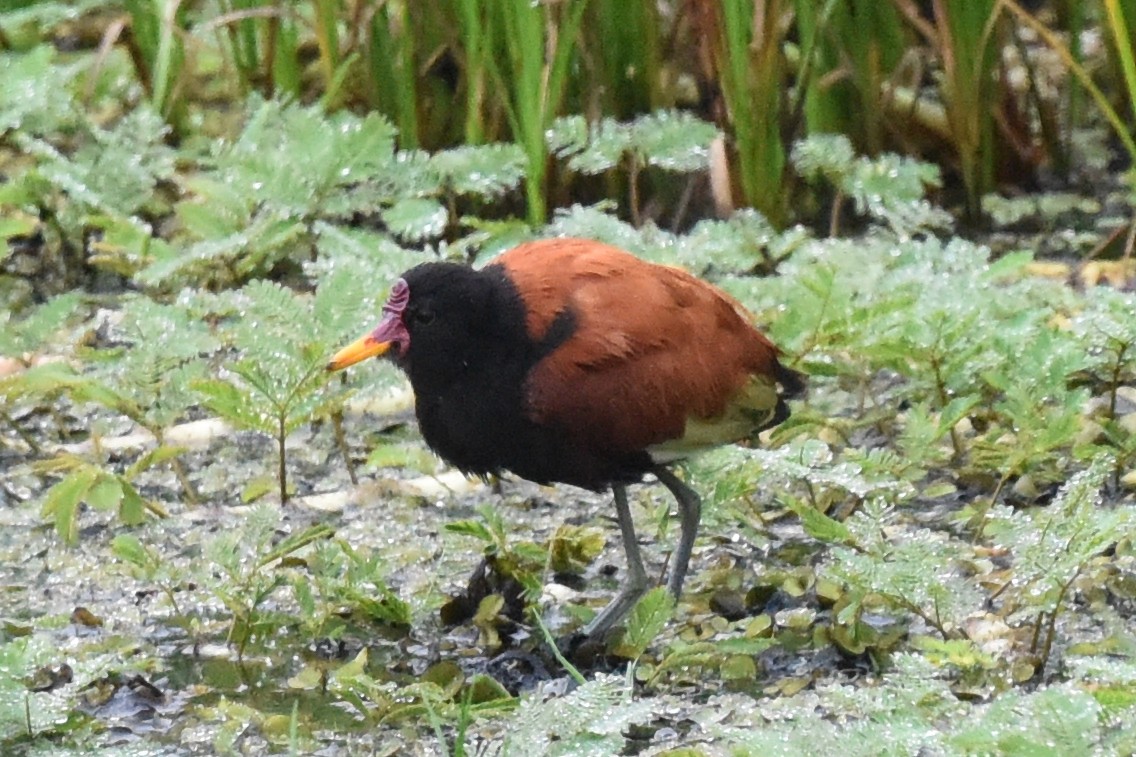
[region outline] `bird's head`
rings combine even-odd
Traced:
[[[428,362],[435,373],[445,372],[447,363],[460,363],[460,356],[467,350],[485,346],[481,334],[485,327],[491,285],[483,275],[465,266],[449,263],[427,263],[411,269],[395,282],[383,307],[381,320],[374,329],[337,352],[328,363],[327,370],[340,370],[368,358],[388,355],[413,375],[412,363],[423,369]]]
[[[392,287],[387,301],[382,308],[382,317],[377,327],[337,352],[326,365],[329,371],[339,370],[369,358],[382,356],[393,351],[396,357],[404,356],[410,345],[410,334],[405,321],[406,310],[410,300],[410,290],[405,278],[399,278]]]

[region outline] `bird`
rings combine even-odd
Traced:
[[[782,364],[780,351],[752,323],[752,316],[731,295],[679,268],[648,262],[614,246],[588,239],[559,237],[526,242],[497,256],[479,269],[455,262],[427,262],[411,268],[393,283],[377,327],[332,355],[327,370],[339,370],[371,357],[387,356],[404,370],[412,387],[419,430],[426,444],[445,461],[468,475],[499,476],[506,472],[542,484],[562,483],[600,492],[611,489],[627,564],[627,575],[615,597],[581,631],[586,638],[597,638],[621,622],[649,587],[627,497],[627,486],[653,475],[677,500],[680,529],[666,586],[676,602],[681,596],[701,515],[701,498],[669,467],[700,452],[725,444],[755,440],[758,433],[783,422],[790,414],[786,401],[804,392],[805,376]]]

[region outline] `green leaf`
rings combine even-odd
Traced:
[[[312,543],[332,538],[336,532],[331,526],[324,524],[319,524],[308,527],[300,533],[291,535],[282,541],[259,559],[261,567],[281,558],[291,555]]]
[[[546,142],[551,153],[559,157],[567,157],[577,153],[586,147],[589,135],[588,122],[582,115],[571,115],[556,118],[545,132]]]
[[[119,534],[112,539],[111,545],[112,553],[117,557],[143,570],[150,571],[157,567],[159,560],[147,547],[143,545],[140,539],[132,534]]]
[[[468,683],[469,699],[470,703],[475,705],[493,702],[505,702],[510,701],[514,698],[503,685],[492,677],[482,673],[473,675]]]
[[[73,98],[68,95],[68,87],[83,64],[62,65],[56,60],[54,44],[41,44],[24,53],[16,53],[9,50],[0,59],[0,79],[7,84],[0,91],[0,134],[15,130],[42,134],[68,128],[70,123],[79,120]],[[7,34],[12,28],[5,24]]]
[[[744,655],[733,655],[723,660],[719,669],[724,681],[751,681],[756,678],[757,672],[756,664],[751,656]]]
[[[969,414],[971,410],[981,402],[981,398],[975,394],[953,398],[941,411],[939,421],[939,435],[945,434],[960,421]]]
[[[140,473],[164,462],[178,457],[185,452],[187,448],[167,445],[162,445],[147,451],[123,473],[123,478],[128,481],[133,481]]]
[[[912,646],[924,652],[925,656],[936,666],[951,665],[963,669],[995,669],[999,664],[991,655],[983,651],[979,646],[969,639],[957,639],[943,640],[926,636],[918,636],[912,639]]]
[[[630,127],[610,119],[604,119],[592,126],[586,146],[569,159],[568,166],[573,170],[590,175],[600,174],[618,165],[632,144],[632,136]]]
[[[184,200],[175,206],[176,215],[188,233],[200,240],[211,240],[224,239],[238,233],[251,222],[251,214],[247,200],[233,187],[207,177],[196,177],[187,181],[187,188],[200,197]]]
[[[938,166],[887,153],[872,159],[855,157],[850,140],[845,135],[817,134],[796,144],[791,157],[799,173],[813,179],[822,177],[853,199],[858,211],[883,221],[901,238],[910,238],[916,231],[949,227],[953,219],[944,211],[931,205],[925,198],[928,189],[942,185]]]
[[[99,471],[92,467],[82,467],[51,487],[46,494],[41,513],[43,517],[53,520],[58,535],[68,545],[76,544],[78,540],[78,523],[79,505],[100,476]]]
[[[430,157],[430,164],[456,194],[476,195],[487,200],[495,199],[518,187],[524,176],[524,154],[518,145],[503,144],[463,146],[438,152]]]
[[[120,520],[125,524],[131,526],[141,524],[145,519],[145,513],[148,508],[147,504],[139,494],[132,484],[124,480],[120,480],[122,492],[122,496],[119,514]]]
[[[490,530],[483,522],[474,520],[462,520],[452,522],[445,524],[444,529],[452,533],[461,534],[479,539],[487,543],[493,543],[496,541],[494,535]]]
[[[266,475],[258,476],[247,481],[240,491],[240,499],[242,503],[249,503],[254,502],[262,497],[277,491],[279,487],[279,482],[274,476]]]
[[[102,474],[86,494],[85,501],[93,508],[97,510],[110,511],[118,507],[124,496],[123,488],[118,478],[114,475]]]
[[[853,541],[852,536],[846,525],[825,515],[810,504],[795,497],[788,496],[783,499],[784,504],[800,518],[803,527],[810,536],[827,543],[845,544]]]
[[[720,651],[727,654],[755,656],[778,644],[777,640],[772,637],[733,637],[714,642]]]
[[[368,647],[363,647],[357,655],[350,661],[338,667],[332,674],[332,678],[339,679],[358,676],[365,675],[367,670],[369,658]]]
[[[704,641],[692,643],[677,642],[668,649],[666,654],[655,669],[654,678],[667,671],[701,667],[715,664],[722,656],[715,643]]]
[[[663,629],[672,616],[675,606],[674,599],[665,587],[659,586],[649,591],[639,600],[628,615],[625,634],[616,651],[622,656],[632,659],[638,658]]]
[[[393,234],[407,241],[416,242],[439,237],[444,233],[448,220],[448,211],[436,200],[420,198],[408,198],[399,200],[382,212],[382,219]]]
[[[4,328],[0,330],[0,354],[18,355],[40,351],[50,339],[57,337],[58,333],[75,314],[83,298],[79,293],[74,292],[57,296],[37,307],[24,319],[4,324]],[[11,313],[5,312],[0,317],[6,319]]]
[[[649,165],[677,172],[693,172],[707,169],[710,143],[720,134],[713,124],[703,121],[684,111],[659,111],[638,118],[632,126],[632,140],[637,150]]]
[[[243,390],[230,382],[218,379],[203,379],[192,383],[192,387],[203,396],[206,405],[223,418],[239,426],[273,434],[277,429],[273,418],[262,410],[258,410],[259,400],[251,393]]]
[[[367,462],[368,467],[381,468],[407,468],[425,474],[434,473],[438,467],[438,459],[420,444],[408,443],[383,443],[374,447],[368,457]]]
[[[321,665],[313,663],[304,666],[297,674],[287,680],[287,686],[292,689],[309,690],[313,690],[324,686],[326,682],[325,677],[325,668]],[[365,647],[363,651],[367,651]]]

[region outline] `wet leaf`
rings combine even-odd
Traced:
[[[65,543],[72,545],[78,542],[78,524],[79,506],[89,490],[99,478],[99,472],[93,468],[82,468],[66,477],[47,492],[41,512],[42,516],[53,520],[57,533]]]
[[[822,541],[833,543],[842,543],[850,541],[852,537],[846,526],[842,523],[829,517],[804,501],[793,498],[786,498],[784,501],[787,507],[800,517],[802,525],[810,535]]]
[[[752,681],[757,675],[756,665],[752,657],[743,655],[732,655],[722,662],[719,669],[723,679],[727,681]]]
[[[481,704],[498,701],[507,701],[513,698],[500,682],[493,678],[484,674],[476,674],[471,679],[468,687],[471,704]]]
[[[161,517],[167,516],[164,510],[150,506],[139,494],[132,484],[120,480],[122,495],[119,511],[119,517],[125,525],[138,525],[144,521],[146,510],[150,510]]]
[[[776,639],[769,637],[756,638],[744,637],[732,637],[714,641],[715,646],[724,654],[754,656],[760,654],[770,648],[777,645]]]
[[[382,213],[383,221],[395,235],[409,242],[416,242],[441,236],[448,222],[448,212],[439,202],[429,199],[409,198],[400,200]]]
[[[808,676],[787,677],[778,681],[773,688],[778,695],[784,697],[791,697],[799,693],[812,684],[812,678]]]
[[[115,536],[111,543],[112,551],[116,557],[128,562],[137,567],[146,570],[150,570],[157,566],[158,557],[133,534],[120,534]]]
[[[649,591],[641,597],[628,615],[626,623],[626,631],[620,643],[615,649],[615,653],[628,659],[635,659],[641,656],[671,618],[675,607],[675,601],[665,587],[659,586]]]
[[[707,169],[710,144],[720,134],[714,125],[696,118],[689,113],[680,111],[659,111],[637,118],[632,127],[632,140],[636,148],[650,165],[676,172],[692,172]]]
[[[279,743],[286,743],[293,728],[294,723],[293,719],[290,715],[280,714],[273,714],[261,719],[259,725],[258,729],[264,733],[269,739]]]
[[[495,537],[488,527],[483,522],[474,520],[461,520],[450,522],[445,524],[445,529],[450,532],[474,537],[487,543],[494,543]]]
[[[933,482],[922,489],[921,496],[927,499],[935,499],[952,495],[958,491],[958,487],[953,482],[940,480]]]
[[[240,493],[241,501],[245,503],[255,502],[261,498],[272,493],[278,489],[278,482],[271,476],[265,475],[250,480],[245,484]]]
[[[486,199],[494,199],[517,187],[524,176],[524,153],[516,144],[496,144],[466,146],[438,152],[431,156],[430,163],[456,194],[474,194]]]
[[[333,678],[340,679],[360,676],[365,674],[369,660],[369,652],[365,646],[351,661],[335,669],[333,673]]]
[[[602,529],[564,524],[558,527],[550,539],[549,548],[549,565],[553,572],[579,574],[598,557],[606,543],[606,534]]]
[[[96,481],[90,488],[86,495],[85,499],[90,506],[98,510],[109,511],[116,509],[124,496],[123,487],[118,478],[112,475],[100,475]]]
[[[302,668],[299,672],[287,680],[287,685],[291,688],[295,689],[310,690],[320,689],[325,685],[326,679],[326,670],[324,665],[309,663]]]
[[[425,474],[434,473],[438,468],[438,458],[421,445],[412,443],[383,443],[375,446],[368,456],[367,465],[376,468],[405,468]]]
[[[773,622],[771,616],[765,613],[755,616],[746,626],[744,635],[748,638],[753,638],[771,636],[773,627]]]
[[[478,645],[493,649],[499,647],[501,642],[497,628],[500,621],[500,616],[505,604],[504,598],[499,594],[491,594],[481,600],[471,622],[479,631]]]
[[[441,699],[454,699],[458,692],[465,683],[465,675],[461,668],[455,662],[446,660],[436,663],[428,668],[421,678],[421,682],[435,684],[439,689]]]
[[[875,630],[866,624],[858,622],[848,624],[835,624],[829,627],[828,631],[830,640],[846,652],[856,655],[862,654],[868,649],[875,646],[878,641],[878,635]]]
[[[162,445],[145,452],[122,476],[128,481],[134,480],[139,473],[152,467],[176,458],[187,450],[183,447]]]
[[[259,566],[265,566],[284,557],[290,556],[313,543],[332,538],[336,531],[328,524],[317,524],[308,527],[299,533],[291,534],[261,556]]]

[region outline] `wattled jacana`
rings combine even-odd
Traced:
[[[619,622],[648,587],[627,500],[626,486],[651,473],[674,494],[679,506],[681,532],[667,586],[677,600],[681,592],[700,517],[701,500],[665,466],[713,446],[749,439],[789,416],[784,398],[803,390],[803,376],[780,365],[776,348],[751,325],[748,313],[728,294],[676,268],[648,263],[614,247],[583,239],[558,238],[521,244],[479,270],[452,263],[426,263],[412,268],[394,283],[377,328],[334,355],[327,368],[335,371],[370,357],[389,354],[407,373],[416,397],[416,413],[424,440],[441,457],[464,472],[484,476],[506,471],[539,483],[561,482],[595,490],[612,489],[628,565],[628,577],[618,595],[584,630],[594,637]]]

